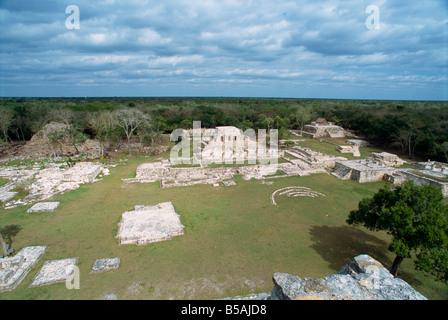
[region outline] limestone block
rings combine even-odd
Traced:
[[[27,210],[28,213],[39,212],[52,212],[56,210],[60,203],[61,202],[42,202],[36,204]]]

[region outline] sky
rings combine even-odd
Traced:
[[[427,100],[448,100],[448,0],[331,0],[327,1],[297,0],[258,1],[246,0],[95,0],[0,0],[0,97],[161,97],[165,96],[218,97],[268,97],[336,99]],[[75,5],[78,11],[70,10]]]

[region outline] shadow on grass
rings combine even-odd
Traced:
[[[357,228],[346,226],[339,226],[335,227],[327,226],[313,226],[310,231],[311,239],[314,243],[311,247],[324,259],[330,263],[330,267],[337,272],[345,265],[352,261],[355,256],[362,254],[366,254],[382,263],[385,268],[389,270],[393,262],[388,254],[390,254],[388,247],[389,243],[363,231]],[[399,269],[399,277],[413,285],[422,284],[411,274]]]

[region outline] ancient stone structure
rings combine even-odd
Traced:
[[[444,174],[443,173],[426,169],[403,169],[385,177],[385,180],[390,182],[395,185],[403,183],[405,181],[413,181],[415,185],[422,186],[432,185],[441,190],[444,197],[448,197],[448,173]]]
[[[27,210],[28,213],[38,212],[36,213],[45,212],[52,212],[56,210],[60,203],[61,202],[40,202],[42,203],[37,203]]]
[[[396,167],[403,165],[406,162],[397,156],[397,155],[385,152],[377,153],[374,152],[369,155],[366,159],[370,160],[371,162],[375,162],[379,164],[383,164],[387,166]]]
[[[284,152],[287,154],[295,158],[291,159],[284,157],[284,159],[293,164],[297,166],[303,171],[312,173],[316,173],[325,172],[325,168],[333,168],[337,161],[343,161],[348,159],[342,157],[338,157],[321,153],[308,148],[297,146],[295,146]]]
[[[308,137],[315,138],[325,137],[336,138],[343,138],[352,135],[341,127],[333,124],[334,123],[329,122],[324,119],[318,119],[318,120],[308,125],[305,125],[303,131],[303,135]]]
[[[226,163],[231,164],[248,162],[254,164],[261,159],[267,162],[272,162],[278,160],[278,146],[276,145],[272,148],[268,148],[268,146],[256,137],[254,130],[251,135],[248,131],[244,133],[241,129],[231,126],[218,126],[214,131],[211,137],[206,137],[201,140],[201,144],[199,149],[194,151],[193,157],[194,163],[210,164],[215,163],[219,164]]]
[[[0,187],[0,202],[6,203],[13,198],[19,193],[13,190],[18,186],[21,185],[26,185],[30,183],[39,170],[39,168],[35,167],[31,168],[23,167],[9,167],[0,167],[0,177],[9,180],[3,187]]]
[[[334,170],[331,174],[335,177],[342,180],[349,180],[351,179],[361,183],[380,181],[383,180],[386,174],[390,174],[396,171],[396,168],[389,167],[384,164],[371,161],[367,159],[357,160],[336,162]]]
[[[282,196],[280,195],[285,195],[289,197],[311,197],[313,198],[321,196],[325,196],[327,195],[312,190],[309,188],[297,186],[289,186],[291,187],[287,187],[279,189],[275,191],[271,194],[271,202],[273,205],[277,205],[277,203],[275,200],[275,196],[277,195]]]
[[[63,282],[67,281],[72,275],[75,271],[75,267],[77,262],[77,258],[70,258],[66,259],[62,259],[58,260],[46,261],[41,269],[32,282],[31,287],[36,286],[40,286]]]
[[[184,227],[180,221],[180,217],[175,211],[171,201],[153,206],[136,205],[133,211],[124,212],[121,219],[117,236],[121,245],[129,244],[144,245],[151,243],[169,240],[173,237],[183,235],[184,233]]]
[[[341,153],[345,154],[346,153],[351,153],[356,157],[360,157],[361,155],[359,150],[359,146],[354,145],[350,145],[348,146],[339,146],[337,150]]]
[[[90,272],[91,274],[96,273],[100,273],[112,270],[118,269],[120,264],[120,258],[106,258],[102,259],[99,259],[95,260],[94,264]]]
[[[65,167],[60,164],[55,163],[47,164],[44,166],[36,165],[30,168],[26,166],[16,167],[0,167],[0,177],[10,180],[6,185],[0,188],[0,201],[5,203],[5,208],[11,208],[20,205],[26,205],[38,201],[43,201],[49,199],[55,194],[61,193],[79,188],[81,184],[92,183],[99,180],[95,178],[105,169],[105,174],[109,174],[107,169],[101,163],[87,162],[80,162],[71,167]],[[16,196],[17,192],[13,191],[17,186],[22,186],[28,193],[24,198],[14,201],[9,201]]]
[[[274,178],[292,176],[304,176],[316,173],[327,173],[326,169],[331,168],[335,166],[336,161],[347,160],[346,158],[323,154],[310,149],[296,146],[286,151],[289,157],[282,157],[288,163],[276,163],[238,166],[230,167],[218,167],[214,168],[205,166],[177,167],[169,160],[152,163],[147,163],[139,165],[137,169],[135,178],[127,179],[123,179],[124,182],[129,183],[137,182],[142,183],[152,183],[160,180],[161,188],[189,186],[200,184],[208,184],[215,185],[234,178],[235,175],[242,175],[244,180]]]
[[[366,140],[360,139],[347,139],[347,143],[354,146],[362,147],[366,147],[370,146],[370,142]]]
[[[45,200],[50,198],[55,194],[77,189],[81,184],[92,183],[96,181],[96,177],[104,168],[101,164],[90,162],[81,162],[76,164],[70,168],[61,168],[58,166],[51,166],[39,171],[34,177],[35,181],[28,187],[28,194],[24,200],[26,201]]]
[[[382,264],[374,259],[367,255],[359,255],[352,261],[341,269],[338,274],[334,274],[323,278],[301,278],[298,276],[282,273],[274,273],[273,278],[274,286],[270,293],[263,293],[249,299],[257,300],[426,300],[428,299],[411,287],[408,283],[398,278],[394,278]]]
[[[61,150],[63,155],[75,155],[76,153],[74,146],[66,141],[61,141],[62,143],[50,140],[53,134],[62,133],[70,127],[64,123],[52,122],[46,125],[38,132],[24,145],[18,150],[18,155],[26,156],[39,157],[53,156],[55,154],[61,154]],[[77,145],[77,148],[80,153],[90,153],[100,155],[100,146],[99,142],[93,140],[87,139],[84,143]]]
[[[0,260],[0,292],[5,291],[11,291],[15,289],[27,275],[31,269],[39,260],[46,250],[46,246],[35,246],[33,247],[26,247],[19,251],[14,257],[2,258]]]

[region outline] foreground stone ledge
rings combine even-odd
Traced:
[[[274,286],[270,295],[264,298],[270,300],[427,300],[426,298],[401,279],[393,277],[379,262],[367,255],[359,255],[352,261],[341,269],[339,273],[323,278],[302,278],[293,275],[282,273],[274,273],[273,278]]]

